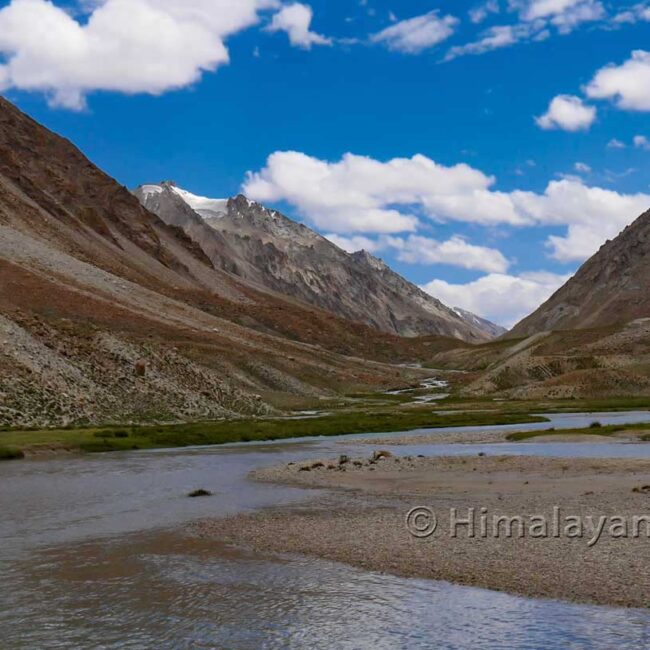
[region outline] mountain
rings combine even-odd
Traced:
[[[383,389],[415,380],[419,372],[392,364],[418,359],[418,342],[388,335],[287,298],[257,289],[253,284],[215,266],[205,252],[177,226],[167,224],[148,210],[126,189],[96,167],[73,145],[34,121],[0,97],[0,426],[39,426],[112,422],[188,420],[267,414],[308,397],[313,400],[346,392]]]
[[[145,207],[159,216],[165,223],[181,228],[203,251],[216,267],[234,276],[253,283],[261,289],[271,291],[329,311],[347,319],[364,323],[382,331],[409,337],[438,334],[475,342],[488,340],[501,331],[498,327],[466,312],[452,310],[393,271],[381,260],[364,251],[349,254],[312,230],[241,195],[227,200],[199,197],[177,187],[172,183],[166,182],[158,185],[143,185],[134,192]]]
[[[497,338],[503,335],[507,332],[507,329],[490,321],[468,311],[458,307],[454,307],[453,310],[468,323],[472,323],[483,331],[491,338]]]
[[[576,272],[574,276],[537,310],[514,327],[509,334],[510,337],[521,337],[544,331],[592,328],[621,325],[636,319],[650,316],[650,210],[642,215],[613,240],[609,241]]]

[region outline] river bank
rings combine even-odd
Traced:
[[[328,488],[333,491],[298,507],[273,508],[252,515],[242,514],[222,520],[204,521],[192,528],[197,534],[233,544],[282,553],[298,553],[406,577],[419,577],[493,589],[526,596],[630,607],[650,607],[650,575],[646,569],[650,560],[650,460],[485,456],[425,458],[388,456],[382,459],[375,456],[360,458],[326,458],[256,470],[251,477],[258,481],[313,488]],[[439,527],[430,535],[422,536],[419,528],[426,527],[431,512],[436,514]],[[474,538],[469,535],[470,525],[453,526],[451,510],[456,510],[455,521],[468,519],[473,508]],[[547,529],[530,530],[533,515],[545,520]],[[407,513],[417,507],[424,508],[408,530]],[[613,524],[626,522],[625,536]],[[482,515],[487,533],[481,535]],[[506,533],[512,524],[512,536]]]
[[[431,505],[426,493],[402,497],[356,490],[324,490],[250,480],[251,473],[273,466],[301,466],[316,458],[339,459],[340,454],[368,459],[375,448],[357,444],[356,435],[194,448],[32,458],[0,465],[0,492],[3,498],[3,516],[0,522],[0,559],[3,587],[0,593],[0,623],[5,647],[95,647],[100,637],[106,648],[123,649],[125,637],[135,646],[163,648],[230,647],[245,650],[316,647],[377,648],[471,647],[480,650],[509,647],[560,650],[570,647],[632,650],[647,645],[650,609],[592,606],[559,600],[533,599],[429,579],[414,579],[390,564],[402,562],[382,528],[364,527],[361,517],[383,507],[398,532],[412,503]],[[310,512],[322,522],[313,530],[313,548],[332,555],[347,545],[345,538],[364,530],[356,561],[331,562],[311,554],[265,553],[262,535],[258,552],[215,541],[232,524],[228,519],[253,512],[286,514],[300,512],[309,520]],[[650,457],[650,445],[612,441],[608,444],[445,444],[387,448],[395,454],[452,456],[460,453],[470,460],[506,454],[577,457],[634,459]],[[551,422],[503,427],[498,430],[584,427],[597,418],[605,426],[650,421],[650,412],[589,413],[548,416]],[[196,521],[211,521],[215,528],[201,540],[187,539]],[[417,540],[409,537],[424,560],[429,561],[436,538]],[[369,551],[382,544],[384,570],[370,571]],[[187,495],[198,487],[211,491],[214,496],[188,500]],[[509,570],[508,546],[501,554],[504,570]],[[283,536],[292,532],[286,521],[278,523]],[[631,497],[645,504],[645,495],[630,492]],[[359,525],[349,526],[358,511]],[[642,577],[648,564],[637,566]],[[504,583],[504,592],[517,590]]]
[[[540,424],[549,423],[556,416],[598,411],[602,415],[646,413],[632,410],[637,406],[647,406],[647,401],[617,398],[599,400],[513,401],[508,402],[479,400],[475,401],[449,397],[434,403],[416,402],[403,395],[370,394],[348,397],[340,403],[324,403],[321,410],[288,412],[282,416],[196,422],[179,422],[148,424],[125,423],[96,426],[25,430],[10,429],[0,430],[0,460],[13,460],[25,457],[63,455],[71,453],[93,453],[216,445],[246,442],[260,442],[298,438],[394,432],[405,434],[426,429],[436,430],[453,427],[484,427]],[[649,418],[641,414],[639,422]]]
[[[296,419],[271,418],[134,426],[130,425],[120,426],[23,431],[0,431],[0,450],[7,450],[9,458],[54,453],[84,452],[91,453],[213,445],[244,442],[259,442],[297,438],[400,430],[405,431],[424,428],[434,429],[457,426],[482,426],[539,423],[548,422],[547,418],[516,411],[477,412],[470,410],[451,413],[439,413],[426,408],[404,411],[394,409],[343,411],[316,417]]]

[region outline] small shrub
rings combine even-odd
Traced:
[[[602,426],[601,422],[595,421],[589,425],[589,428],[593,429],[596,428],[601,428]]]
[[[4,447],[0,446],[0,461],[17,460],[22,459],[26,456],[23,451],[19,449],[11,447]]]

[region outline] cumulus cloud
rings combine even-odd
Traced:
[[[591,168],[588,164],[581,162],[577,162],[574,164],[574,168],[577,172],[582,173],[591,173],[592,169]]]
[[[392,237],[388,238],[388,245],[396,250],[398,259],[403,262],[414,264],[442,264],[488,272],[505,272],[509,266],[509,262],[501,252],[495,249],[471,244],[463,237],[456,235],[447,240],[442,242],[427,237],[412,235],[404,239]]]
[[[423,286],[423,290],[436,297],[446,304],[452,305],[465,309],[506,327],[511,327],[534,310],[546,300],[571,277],[570,276],[544,272],[530,272],[516,276],[500,273],[491,273],[467,284],[454,284],[441,280],[434,280]]]
[[[328,162],[297,152],[276,152],[269,157],[262,171],[249,173],[242,189],[249,197],[262,202],[287,201],[305,219],[325,231],[340,235],[353,233],[394,235],[405,232],[415,234],[425,218],[434,222],[457,222],[483,225],[538,226],[566,227],[566,236],[554,235],[547,240],[550,255],[561,261],[583,260],[596,251],[606,238],[614,236],[650,206],[650,194],[624,194],[611,190],[585,185],[579,177],[550,181],[543,193],[518,190],[507,193],[493,189],[496,179],[466,164],[444,166],[422,155],[383,161],[347,153],[339,162]],[[433,257],[460,245],[458,241],[451,240],[443,246],[431,246]],[[402,243],[403,254],[415,259],[414,244],[418,239],[413,237],[410,246]],[[491,271],[504,262],[494,258],[489,262]]]
[[[329,233],[326,237],[341,248],[349,252],[364,250],[373,253],[390,250],[395,254],[398,260],[409,264],[428,265],[445,265],[487,272],[505,272],[509,267],[510,263],[501,252],[496,249],[472,244],[463,237],[456,235],[445,241],[417,235],[411,235],[405,238],[386,235],[373,239],[363,236],[354,236],[348,237]]]
[[[611,64],[598,71],[585,90],[588,97],[595,99],[611,99],[622,109],[641,111],[650,111],[650,52],[642,50],[637,50],[632,52],[631,58],[618,66]]]
[[[227,37],[256,23],[259,11],[275,4],[275,0],[182,0],[109,0],[93,4],[82,22],[47,0],[12,0],[0,12],[0,63],[0,90],[15,88],[46,93],[51,104],[74,109],[84,108],[87,93],[99,90],[156,94],[184,87],[199,80],[203,72],[211,72],[230,60],[224,41]]]
[[[307,5],[299,3],[295,3],[283,7],[281,10],[274,15],[270,24],[267,28],[267,31],[274,32],[282,31],[287,33],[290,41],[291,45],[305,49],[310,49],[314,45],[332,45],[332,40],[310,30],[311,23],[313,18],[313,11],[311,7]]]
[[[553,129],[559,129],[569,131],[587,130],[592,125],[596,118],[597,112],[595,107],[585,105],[583,101],[578,97],[570,95],[559,95],[551,101],[546,113],[534,119],[540,128],[548,130]]]
[[[628,225],[650,207],[650,195],[641,193],[628,195],[596,187],[589,187],[581,183],[568,181],[557,181],[549,186],[543,198],[532,198],[530,209],[545,215],[562,215],[561,222],[568,227],[566,236],[550,236],[547,241],[547,245],[555,259],[564,262],[582,261],[594,254],[606,240],[614,238]],[[547,223],[553,223],[554,219],[550,219]]]
[[[459,24],[459,20],[454,16],[448,15],[441,17],[438,11],[432,11],[426,14],[398,22],[371,36],[370,40],[375,43],[381,43],[391,50],[409,54],[417,54],[446,40],[454,33],[455,27]]]
[[[396,158],[385,162],[348,153],[339,162],[326,162],[293,150],[271,154],[264,169],[248,175],[243,187],[244,194],[262,202],[285,200],[293,205],[303,217],[322,229],[339,233],[362,232],[393,233],[416,230],[419,222],[416,212],[421,212],[433,219],[449,219],[487,224],[500,223],[522,224],[526,221],[515,209],[507,194],[489,191],[496,179],[463,163],[447,167],[419,154],[409,158]]]
[[[375,253],[385,249],[385,244],[380,241],[363,236],[352,236],[348,237],[334,233],[325,234],[325,237],[337,246],[347,252],[351,253],[363,250],[371,253]]]

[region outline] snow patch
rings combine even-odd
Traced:
[[[227,214],[227,209],[228,199],[215,199],[196,195],[175,186],[170,186],[171,191],[178,195],[182,200],[194,210],[204,217],[209,217],[222,216]]]
[[[140,189],[144,197],[146,198],[152,195],[162,194],[163,188],[159,185],[143,185]]]

